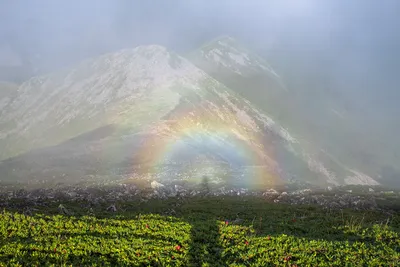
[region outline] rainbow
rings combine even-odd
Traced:
[[[139,163],[141,167],[137,173],[142,176],[166,173],[167,177],[156,177],[160,179],[170,179],[185,173],[189,176],[189,180],[196,183],[205,175],[211,178],[220,178],[229,183],[234,181],[234,176],[238,166],[241,167],[242,172],[238,181],[243,187],[261,189],[260,187],[269,187],[280,183],[278,172],[278,164],[273,158],[274,152],[272,146],[267,143],[263,134],[244,125],[233,112],[224,112],[221,119],[216,113],[210,112],[210,108],[202,109],[198,105],[196,109],[176,111],[166,119],[152,126],[152,130],[143,143],[139,152],[135,158],[135,166]],[[172,169],[180,171],[174,173],[168,173],[161,169],[173,165]],[[212,154],[220,157],[208,157],[207,152],[215,150]]]

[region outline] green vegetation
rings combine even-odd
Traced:
[[[136,201],[116,203],[117,212],[106,212],[107,204],[94,206],[90,210],[87,202],[64,202],[63,204],[73,216],[58,215],[58,200],[46,205],[29,216],[12,209],[3,211],[0,215],[0,266],[195,266],[373,266],[396,266],[400,260],[400,216],[373,212],[344,211],[328,212],[317,207],[268,204],[263,199],[248,197],[243,198],[225,197],[217,197],[187,199],[151,200],[147,202]]]

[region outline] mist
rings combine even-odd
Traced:
[[[389,104],[388,109],[393,105],[398,94],[396,88],[399,57],[396,49],[400,42],[400,37],[396,27],[398,20],[396,13],[400,5],[396,0],[388,0],[378,3],[374,1],[318,1],[314,0],[258,1],[215,1],[211,2],[195,1],[166,3],[162,1],[145,2],[141,1],[103,1],[42,1],[38,2],[12,1],[2,1],[0,32],[0,63],[1,67],[20,65],[29,68],[32,73],[43,73],[75,63],[85,58],[127,47],[154,43],[166,46],[183,53],[196,48],[213,38],[222,35],[231,35],[266,57],[283,73],[297,73],[302,77],[300,81],[324,79],[323,83],[331,83],[336,90],[350,92],[350,97],[363,96],[359,101],[383,101]]]
[[[222,34],[231,36],[266,59],[294,92],[307,92],[311,102],[320,101],[318,94],[328,98],[335,98],[355,119],[357,126],[364,131],[370,131],[378,139],[386,154],[392,155],[400,143],[393,141],[400,129],[397,100],[400,95],[398,87],[400,57],[397,49],[400,44],[400,33],[396,28],[400,21],[397,15],[400,5],[397,0],[371,1],[329,1],[307,0],[263,1],[108,1],[46,1],[37,2],[17,1],[2,1],[0,8],[0,80],[19,83],[27,80],[31,77],[70,67],[85,59],[125,48],[131,48],[139,45],[158,44],[167,47],[183,56]]]
[[[399,35],[396,31],[396,11],[400,4],[396,1],[388,0],[378,4],[373,1],[326,1],[322,2],[314,0],[258,1],[214,1],[206,4],[200,1],[166,3],[162,1],[154,1],[150,3],[139,1],[43,1],[36,3],[28,3],[21,1],[2,1],[1,42],[3,46],[11,45],[17,54],[39,55],[51,65],[68,59],[66,54],[79,58],[115,49],[119,47],[127,47],[149,43],[160,43],[180,50],[192,49],[214,37],[223,34],[234,35],[245,42],[252,43],[260,50],[284,49],[288,52],[325,52],[327,57],[338,60],[337,56],[358,58],[357,63],[371,69],[392,69],[391,65],[396,62],[391,54],[399,43]],[[58,54],[62,58],[50,61],[50,55]]]
[[[109,266],[279,266],[317,265],[342,266],[395,266],[399,262],[400,210],[400,108],[399,102],[400,66],[400,0],[185,0],[181,1],[151,0],[0,0],[0,266],[50,265]]]

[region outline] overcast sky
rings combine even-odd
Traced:
[[[38,1],[0,0],[0,65],[9,64],[23,64],[27,61],[42,69],[52,69],[74,63],[84,58],[126,47],[154,43],[160,44],[183,53],[196,47],[219,35],[226,34],[233,36],[270,59],[274,66],[290,73],[297,73],[306,80],[309,75],[327,77],[338,87],[368,88],[368,94],[384,97],[387,102],[400,95],[397,89],[398,82],[400,33],[397,28],[400,23],[400,1],[396,0],[342,0],[273,0],[179,1],[134,1],[102,0],[72,1],[42,0]]]
[[[252,0],[200,1],[124,1],[100,0],[74,1],[44,0],[38,1],[2,0],[0,32],[2,42],[13,42],[27,49],[50,53],[54,51],[67,50],[77,47],[81,50],[95,50],[109,49],[115,46],[130,46],[145,43],[159,43],[179,49],[195,47],[213,37],[222,34],[235,35],[261,48],[265,46],[280,46],[311,50],[331,49],[338,50],[350,50],[357,53],[369,53],[376,48],[391,48],[399,44],[399,34],[396,30],[397,14],[400,3],[396,0],[373,1],[373,0],[332,1],[306,0],[268,0],[256,1]]]

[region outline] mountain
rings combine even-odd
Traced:
[[[0,119],[2,116],[3,110],[8,103],[14,99],[15,96],[16,98],[18,88],[19,87],[15,84],[7,82],[0,82]]]
[[[161,181],[172,180],[197,182],[204,176],[210,176],[213,182],[260,188],[283,184],[292,178],[316,184],[363,183],[377,184],[372,178],[330,161],[329,154],[315,154],[307,143],[299,139],[247,99],[214,78],[188,60],[158,45],[151,45],[122,50],[84,61],[73,68],[30,79],[18,87],[13,97],[4,98],[0,118],[0,170],[2,182],[22,182],[26,183],[95,181],[145,179]],[[279,78],[267,64],[259,58],[248,56],[253,70],[269,74],[261,77],[268,77],[276,90],[285,90]],[[235,70],[244,74],[239,57],[234,57],[237,64]],[[342,173],[331,171],[334,164]],[[232,54],[222,56],[225,60],[232,59]]]
[[[17,93],[18,85],[12,83],[6,82],[0,82],[0,103],[4,103],[4,104],[0,104],[0,112],[2,109],[3,105],[12,99],[16,94]]]
[[[214,78],[223,83],[256,105],[269,114],[276,120],[282,123],[291,130],[296,130],[301,136],[305,135],[309,136],[307,130],[304,134],[302,130],[311,128],[315,130],[313,116],[326,116],[318,113],[308,114],[311,105],[318,105],[319,101],[301,101],[311,97],[293,90],[289,91],[283,80],[268,64],[265,60],[247,49],[237,41],[228,36],[223,36],[212,41],[206,44],[199,49],[189,54],[188,57],[193,63]],[[317,100],[316,94],[312,94],[312,98]]]
[[[305,88],[297,87],[295,82],[286,80],[275,72],[271,66],[262,58],[246,48],[237,41],[228,36],[222,36],[206,44],[197,50],[190,53],[188,57],[193,63],[214,78],[226,85],[284,126],[297,137],[303,149],[325,164],[324,166],[339,177],[348,182],[352,181],[353,174],[358,173],[368,180],[374,180],[369,176],[378,177],[380,167],[371,153],[376,147],[377,142],[367,135],[365,129],[360,126],[360,120],[340,100],[340,96],[333,91],[327,91],[319,87]]]

